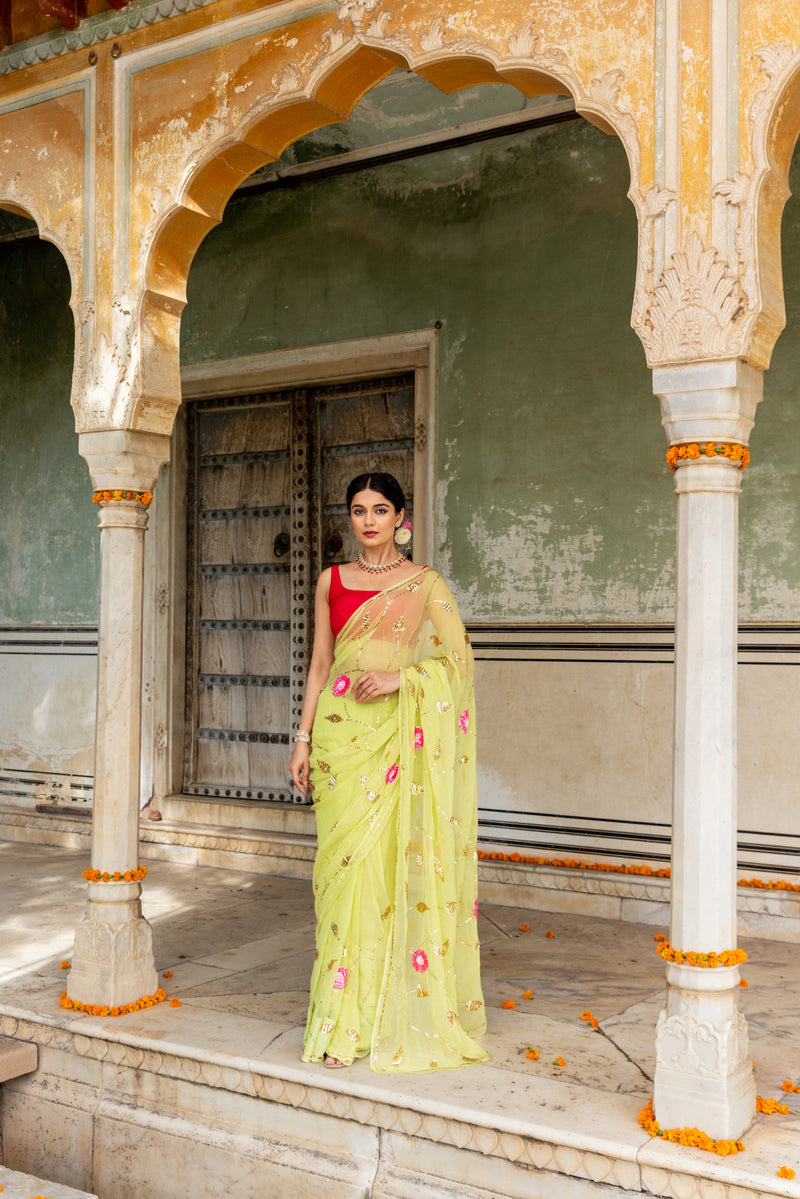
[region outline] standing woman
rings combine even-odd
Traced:
[[[396,550],[395,537],[402,541],[405,499],[394,476],[377,472],[355,478],[347,490],[347,505],[360,552],[356,561],[324,570],[317,585],[315,638],[307,689],[289,768],[294,783],[304,794],[309,787],[315,804],[318,847],[313,879],[317,917],[316,950],[303,1059],[340,1067],[368,1054],[373,1071],[422,1072],[485,1061],[489,1056],[472,1038],[486,1030],[480,979],[477,915],[475,728],[471,649],[453,599],[443,579],[432,569],[415,566]]]

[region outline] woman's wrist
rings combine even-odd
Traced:
[[[309,745],[311,740],[311,736],[309,732],[307,732],[300,728],[298,728],[295,734],[294,740],[295,744],[300,743]]]

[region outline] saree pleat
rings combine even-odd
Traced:
[[[313,731],[311,776],[319,842],[313,878],[317,921],[317,945],[303,1058],[311,1062],[329,1055],[347,1062],[368,1054],[374,1071],[413,1072],[456,1067],[488,1059],[487,1053],[472,1039],[486,1030],[480,979],[477,913],[475,726],[471,649],[449,590],[435,571],[423,570],[363,603],[337,637],[333,667],[319,698]],[[401,671],[401,690],[381,700],[360,705],[352,697],[352,682],[366,670]]]

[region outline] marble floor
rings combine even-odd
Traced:
[[[335,1075],[343,1087],[460,1105],[464,1113],[494,1105],[509,1121],[547,1122],[568,1140],[593,1138],[646,1146],[684,1169],[752,1189],[743,1193],[800,1195],[800,1183],[777,1180],[777,1167],[790,1165],[800,1174],[800,1095],[784,1096],[779,1087],[786,1077],[800,1084],[800,945],[751,939],[741,942],[750,955],[740,1000],[749,1023],[758,1094],[788,1102],[791,1115],[759,1117],[745,1138],[747,1152],[731,1160],[647,1140],[634,1119],[652,1093],[654,1029],[664,992],[663,966],[655,951],[654,926],[483,904],[480,917],[484,989],[490,1030],[483,1041],[491,1056],[490,1065],[437,1075],[388,1077],[372,1075],[365,1060]],[[34,1013],[62,1026],[93,1033],[95,1029],[221,1054],[280,1063],[295,1077],[333,1074],[298,1062],[313,952],[314,923],[311,887],[305,880],[149,861],[142,906],[154,930],[156,965],[169,995],[180,998],[181,1008],[159,1007],[112,1021],[65,1013],[57,1003],[66,979],[58,964],[71,953],[73,934],[83,909],[85,854],[81,851],[0,841],[0,900],[3,912],[2,957],[0,961],[0,1014]],[[579,1019],[587,1008],[600,1020],[597,1032]],[[540,1051],[536,1062],[525,1058],[528,1045]]]

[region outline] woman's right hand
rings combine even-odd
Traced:
[[[294,785],[305,797],[309,784],[309,772],[310,750],[308,742],[295,742],[293,753],[289,761],[288,768]]]

